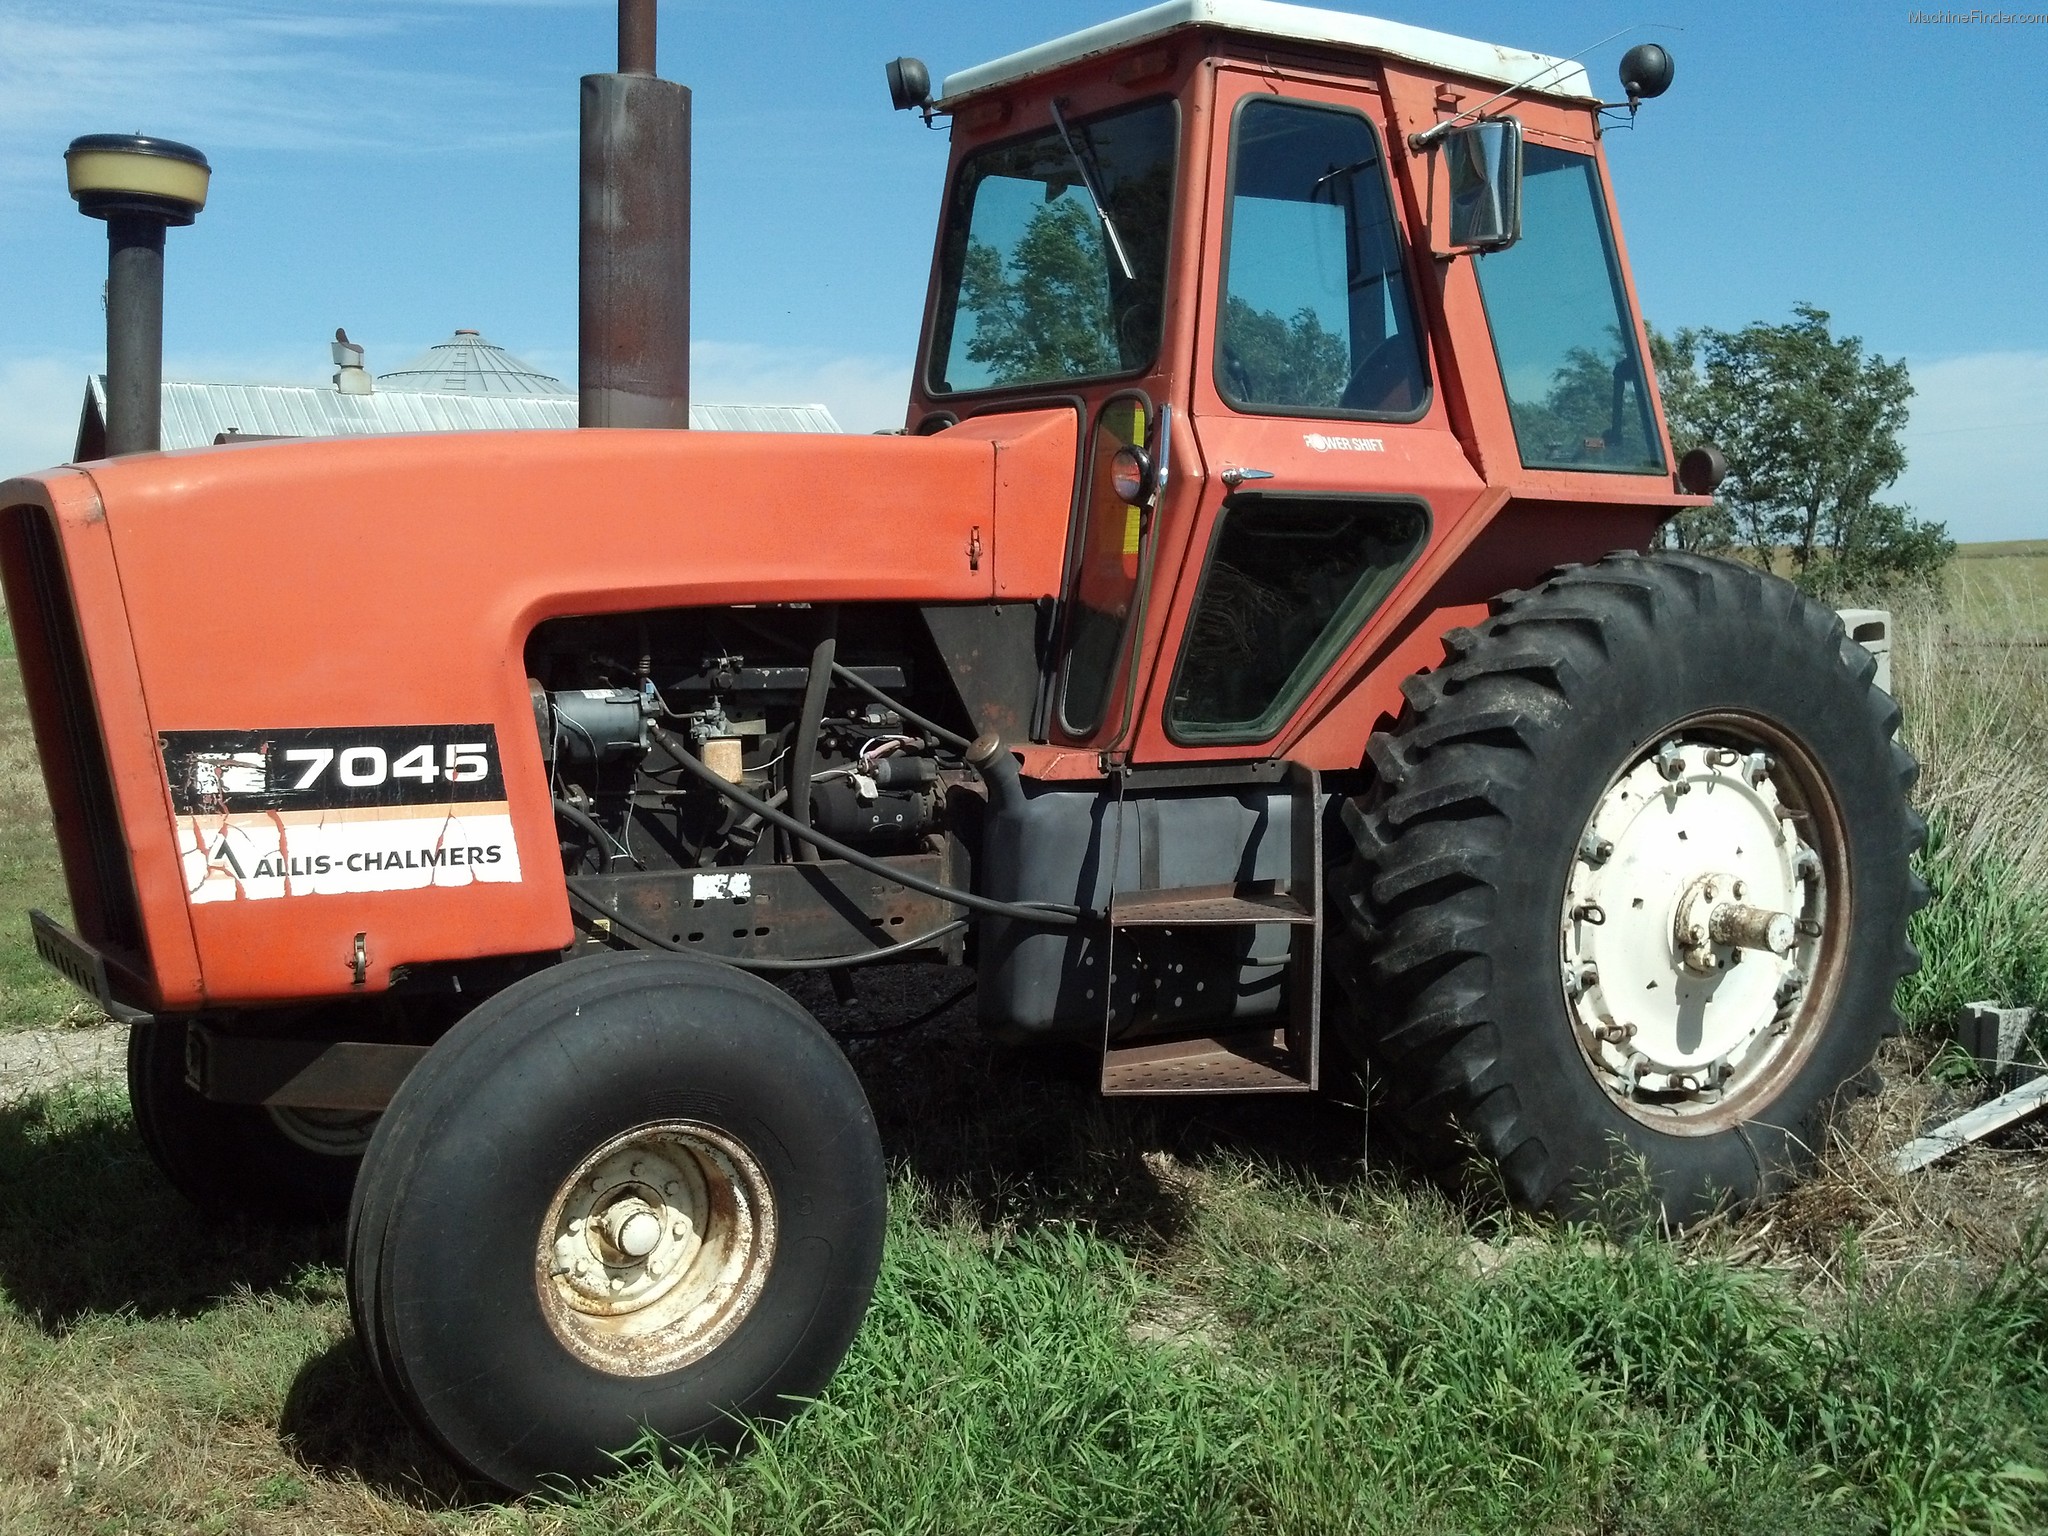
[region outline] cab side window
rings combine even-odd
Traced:
[[[1420,414],[1429,385],[1378,136],[1365,117],[1350,109],[1255,96],[1242,104],[1235,122],[1216,377],[1220,394],[1237,409],[1271,414],[1405,418]]]
[[[1665,457],[1647,393],[1639,347],[1595,161],[1589,156],[1531,143],[1524,150],[1521,239],[1506,250],[1479,255],[1476,268],[1522,462],[1528,468],[1643,474],[1663,473]]]

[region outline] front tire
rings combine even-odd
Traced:
[[[1338,975],[1353,997],[1349,1041],[1378,1065],[1398,1121],[1433,1161],[1472,1146],[1493,1163],[1517,1205],[1575,1216],[1628,1216],[1627,1192],[1645,1185],[1654,1215],[1678,1224],[1770,1194],[1814,1156],[1824,1113],[1897,1023],[1890,999],[1897,979],[1917,966],[1905,922],[1925,896],[1908,863],[1925,834],[1906,797],[1918,769],[1893,739],[1899,714],[1835,615],[1782,581],[1745,566],[1697,557],[1620,554],[1499,599],[1488,622],[1446,636],[1447,664],[1405,686],[1408,708],[1370,747],[1377,782],[1344,812],[1358,857],[1336,876]]]
[[[748,974],[699,961],[634,953],[574,961],[502,991],[464,1018],[399,1089],[371,1146],[350,1224],[349,1285],[358,1331],[381,1377],[410,1416],[468,1470],[516,1491],[603,1475],[646,1430],[672,1442],[735,1444],[746,1420],[784,1418],[825,1387],[861,1323],[879,1266],[886,1215],[885,1173],[877,1132],[858,1080],[830,1037],[787,995]]]

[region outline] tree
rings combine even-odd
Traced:
[[[960,310],[974,316],[976,329],[965,356],[987,367],[993,383],[1002,384],[1115,372],[1121,367],[1110,323],[1110,302],[1099,226],[1092,211],[1076,199],[1063,197],[1035,210],[1008,263],[990,244],[970,243],[962,272]]]
[[[1622,468],[1643,466],[1655,457],[1646,438],[1648,423],[1640,382],[1619,327],[1611,327],[1607,347],[1598,351],[1584,346],[1572,347],[1553,373],[1544,400],[1516,399],[1513,412],[1516,437],[1526,460],[1552,467],[1583,463]]]
[[[1652,332],[1652,351],[1676,447],[1716,443],[1728,457],[1729,471],[1713,506],[1675,519],[1670,538],[1681,548],[1736,551],[1768,567],[1785,552],[1800,583],[1814,591],[1932,582],[1954,551],[1943,524],[1916,519],[1908,508],[1877,500],[1907,465],[1900,437],[1914,390],[1905,362],[1865,353],[1860,337],[1834,337],[1828,312],[1800,303],[1787,324],[1753,323],[1736,332],[1686,328],[1667,338]]]
[[[1247,399],[1263,405],[1327,407],[1341,400],[1348,378],[1346,341],[1325,328],[1313,310],[1303,307],[1288,321],[1274,311],[1258,309],[1234,293],[1226,299],[1223,330],[1224,354],[1235,387],[1241,389]]]

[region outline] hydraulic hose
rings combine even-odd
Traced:
[[[620,856],[617,843],[595,818],[580,808],[559,797],[552,802],[557,816],[571,822],[590,835],[595,841],[598,852],[603,861],[602,870],[609,872],[615,859]]]
[[[918,713],[869,682],[851,669],[834,661],[832,668],[833,675],[882,704],[939,741],[959,751],[966,751],[972,744],[969,740]]]
[[[972,745],[968,739],[916,712],[835,659],[831,667],[832,675],[895,712],[909,723],[918,727],[946,745],[963,752]],[[788,648],[794,648],[790,639],[741,616],[737,621],[749,631],[770,642]]]
[[[1077,926],[1082,914],[1077,907],[1051,904],[1005,902],[955,888],[911,874],[806,826],[711,771],[678,736],[658,725],[650,725],[649,734],[686,771],[735,804],[830,855],[904,887],[978,912],[1048,927],[1065,928]]]

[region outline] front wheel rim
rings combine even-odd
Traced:
[[[557,1339],[584,1363],[612,1375],[643,1377],[664,1374],[699,1360],[730,1337],[756,1305],[772,1263],[777,1233],[776,1208],[768,1178],[747,1148],[725,1132],[695,1121],[665,1121],[636,1128],[610,1140],[583,1159],[558,1189],[541,1224],[536,1249],[536,1283],[544,1316]]]
[[[381,1115],[379,1111],[328,1110],[265,1106],[265,1112],[272,1125],[292,1144],[321,1156],[358,1160],[365,1154]]]
[[[1633,1118],[1669,1134],[1706,1134],[1744,1123],[1774,1099],[1811,1055],[1832,1009],[1851,921],[1846,847],[1840,806],[1813,756],[1785,730],[1763,717],[1725,711],[1689,716],[1660,732],[1607,783],[1574,851],[1559,921],[1561,983],[1576,1042],[1584,1063],[1613,1103]]]

